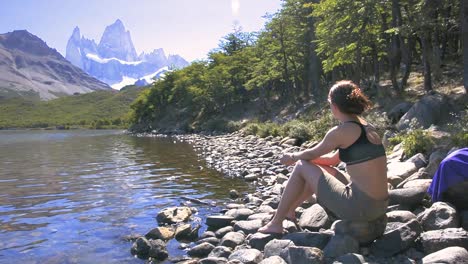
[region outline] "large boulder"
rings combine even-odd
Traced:
[[[462,247],[454,246],[452,247],[448,247],[435,252],[430,254],[426,256],[421,260],[422,264],[426,264],[447,263],[468,263],[468,250]]]
[[[420,224],[417,220],[414,219],[406,223],[398,226],[394,229],[387,232],[380,238],[370,245],[370,249],[373,254],[379,257],[389,257],[409,248],[414,245],[414,241],[418,238],[422,231],[422,228]]]
[[[336,235],[331,238],[331,239],[327,245],[324,249],[323,252],[326,258],[334,259],[335,258],[348,253],[358,253],[359,251],[359,243],[357,240],[352,237],[348,235]]]
[[[315,204],[310,207],[304,210],[299,220],[299,225],[300,227],[305,228],[312,231],[317,231],[321,228],[327,228],[330,226],[331,222],[329,218],[327,213],[323,207],[318,204]]]
[[[406,188],[390,190],[389,193],[389,205],[393,205],[400,204],[412,209],[420,205],[423,199],[427,194],[427,189],[425,189],[420,187],[417,187],[413,188]]]
[[[424,231],[443,229],[448,228],[455,228],[460,227],[460,223],[459,216],[455,208],[454,209],[451,205],[444,202],[436,202],[429,208],[419,215],[418,214],[418,219],[422,224]]]
[[[387,114],[387,117],[391,122],[393,124],[397,123],[403,115],[407,113],[411,108],[413,105],[412,103],[408,102],[402,102],[393,107]]]
[[[284,236],[283,239],[290,240],[297,246],[314,247],[321,249],[324,249],[325,247],[328,243],[332,236],[332,234],[323,232],[298,232],[294,233],[291,233]]]
[[[366,244],[371,242],[382,235],[386,229],[387,221],[387,215],[384,215],[372,221],[361,221],[339,220],[334,222],[331,228],[337,235],[348,235],[352,237],[357,240],[361,244]]]
[[[146,258],[150,257],[154,258],[158,260],[163,260],[167,258],[168,256],[168,252],[167,252],[165,243],[161,240],[160,239],[154,240],[149,240],[143,237],[141,237],[135,241],[131,249],[131,254],[136,255],[140,258],[146,259]]]
[[[432,124],[436,124],[442,119],[445,114],[446,108],[444,105],[446,104],[446,100],[443,96],[435,94],[436,95],[429,95],[425,96],[417,102],[409,109],[407,113],[403,115],[401,119],[397,122],[396,128],[400,131],[412,128],[429,128]]]
[[[171,208],[166,208],[162,210],[158,213],[156,218],[157,218],[158,223],[163,224],[173,224],[175,223],[184,222],[188,220],[192,214],[192,210],[188,207],[169,207]]]
[[[279,256],[287,261],[288,257],[288,251],[289,247],[294,246],[296,245],[290,240],[287,240],[273,239],[265,245],[264,252],[264,257],[267,258],[273,256]]]
[[[446,228],[448,229],[434,230],[425,232],[421,234],[421,241],[423,249],[426,254],[435,252],[444,248],[453,246],[457,246],[461,247],[468,248],[468,232],[462,228]]]

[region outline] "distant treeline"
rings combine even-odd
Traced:
[[[100,129],[109,128],[127,128],[129,125],[129,117],[130,105],[136,98],[138,93],[145,89],[135,87],[129,87],[120,91],[98,91],[90,93],[63,97],[48,101],[43,101],[27,100],[20,98],[15,98],[0,100],[0,129],[13,128],[54,128],[59,129],[82,128]]]
[[[326,0],[322,1],[304,0],[284,0],[282,10],[269,16],[269,20],[262,31],[254,33],[243,32],[238,28],[223,38],[218,48],[210,52],[207,60],[198,61],[183,69],[169,73],[155,84],[153,88],[142,93],[132,106],[131,121],[135,130],[150,130],[152,125],[172,111],[184,111],[182,117],[191,122],[224,113],[233,105],[245,103],[257,98],[259,106],[266,107],[272,98],[287,98],[290,102],[301,103],[313,97],[322,100],[330,84],[339,79],[350,79],[375,92],[379,91],[379,81],[384,79],[391,80],[392,93],[399,94],[404,93],[410,73],[417,70],[424,73],[424,90],[431,91],[434,82],[441,80],[442,67],[447,63],[468,66],[468,55],[462,51],[467,50],[468,41],[462,41],[468,34],[468,28],[460,22],[468,19],[468,9],[460,6],[467,1],[429,0]]]

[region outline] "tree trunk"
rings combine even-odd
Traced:
[[[414,44],[414,38],[411,36],[409,36],[408,40],[406,45],[402,45],[403,49],[402,50],[402,54],[404,66],[404,70],[402,79],[401,84],[401,90],[403,91],[407,84],[408,79],[411,72],[411,69],[413,57],[412,52],[412,48]]]
[[[427,91],[431,91],[432,89],[431,71],[430,58],[431,47],[430,43],[430,38],[429,34],[424,33],[421,37],[422,60],[423,64],[424,72],[424,89]]]
[[[463,62],[463,83],[466,91],[468,92],[468,0],[461,0],[460,11],[461,9],[461,35],[460,37],[462,42]]]

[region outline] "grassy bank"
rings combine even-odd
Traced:
[[[90,128],[94,129],[109,128],[126,128],[128,125],[128,113],[130,109],[130,105],[144,88],[133,87],[129,87],[120,91],[101,91],[64,97],[48,101],[41,101],[24,99],[19,97],[0,100],[0,129],[13,128],[59,128],[63,129],[72,128]]]

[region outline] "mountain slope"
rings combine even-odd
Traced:
[[[70,95],[76,93],[85,93],[97,90],[110,90],[109,86],[90,76],[79,68],[73,65],[59,54],[56,50],[48,47],[46,43],[36,36],[24,30],[19,30],[0,35],[0,98],[19,95],[39,98],[45,100],[56,98],[65,95]]]

